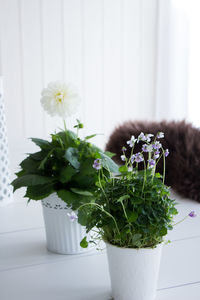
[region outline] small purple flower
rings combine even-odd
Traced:
[[[97,169],[95,170],[100,170],[101,168],[101,159],[98,159],[94,160],[93,168]]]
[[[124,145],[122,148],[123,153],[124,152],[128,150],[127,149]]]
[[[161,148],[162,146],[162,144],[158,141],[156,141],[156,142],[152,144],[153,149],[157,150]]]
[[[68,216],[71,222],[73,222],[78,219],[78,218],[75,212],[73,210],[71,213],[67,213]]]
[[[144,144],[142,147],[142,151],[145,152],[152,152],[153,148],[152,145]]]
[[[131,162],[133,165],[133,163],[135,159],[135,155],[132,155],[131,158]]]
[[[169,150],[167,148],[165,151],[165,156],[166,158],[169,154]]]
[[[127,140],[127,143],[131,148],[135,146],[134,145],[136,140],[134,136],[131,136],[131,138],[128,142]]]
[[[135,154],[135,162],[138,163],[142,162],[144,159],[141,153],[139,152]]]
[[[191,217],[192,217],[192,218],[197,216],[195,212],[196,211],[192,211],[187,215]]]
[[[138,137],[138,142],[141,141],[146,141],[146,137],[144,133],[142,132],[141,132]]]
[[[156,162],[155,161],[154,159],[150,159],[149,161],[148,159],[149,167],[149,168],[153,168],[154,167]]]
[[[164,138],[164,133],[162,132],[158,132],[156,137],[159,139],[162,138]]]
[[[154,152],[154,159],[155,161],[158,157],[159,159],[160,152],[158,150]]]
[[[121,159],[122,161],[126,161],[126,156],[125,155],[121,155]]]

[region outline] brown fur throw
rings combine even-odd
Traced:
[[[128,156],[130,153],[130,149],[126,143],[130,138],[133,135],[137,137],[141,132],[155,134],[160,131],[165,133],[165,138],[161,140],[164,148],[168,148],[170,153],[166,160],[166,178],[165,183],[171,187],[182,196],[193,199],[200,202],[200,130],[185,122],[186,121],[176,122],[146,122],[139,121],[137,122],[127,122],[115,129],[110,138],[106,146],[106,150],[117,154],[113,158],[117,163],[122,164],[120,157],[122,154],[121,150],[124,145],[127,149]],[[159,163],[157,170],[162,174],[162,163]],[[137,152],[141,150],[141,144],[137,144],[135,151]]]

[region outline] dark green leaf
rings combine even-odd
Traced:
[[[69,165],[65,167],[61,170],[59,178],[62,183],[66,183],[70,181],[72,177],[73,176],[77,173],[76,169],[75,169],[70,165]]]
[[[62,199],[65,203],[66,202],[69,207],[73,206],[77,201],[78,195],[77,195],[72,192],[62,189],[62,190],[57,191],[57,193],[58,197]]]
[[[165,236],[167,233],[167,228],[163,227],[160,231],[160,235],[163,236]]]
[[[82,190],[78,188],[71,188],[70,190],[75,193],[80,195],[87,196],[92,196],[94,195],[90,192],[85,190]]]
[[[36,138],[31,138],[32,141],[38,146],[42,149],[46,149],[49,148],[50,144],[48,141],[42,139]]]
[[[14,180],[11,184],[13,185],[14,189],[14,191],[22,187],[38,185],[49,183],[53,182],[55,180],[51,177],[47,177],[39,175],[31,174],[29,175],[25,175],[18,178]]]
[[[78,155],[79,153],[77,148],[69,147],[66,151],[64,156],[70,163],[75,169],[79,169],[80,165],[79,161],[78,160]]]
[[[49,196],[49,195],[53,193],[54,189],[53,184],[45,184],[43,185],[29,186],[27,189],[26,193],[24,197],[26,197],[33,200],[40,200],[45,198]]]
[[[128,221],[131,223],[136,221],[138,217],[138,216],[137,212],[134,211],[129,213],[127,212],[128,217]]]
[[[82,164],[81,162],[80,171],[81,175],[88,175],[96,172],[97,171],[93,168],[94,158],[88,158],[84,160]]]

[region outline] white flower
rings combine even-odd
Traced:
[[[124,161],[126,160],[126,156],[125,155],[121,155],[121,160]]]
[[[71,222],[73,222],[78,219],[78,218],[75,212],[73,210],[71,213],[67,213],[68,216]]]
[[[157,138],[160,139],[160,138],[164,138],[164,133],[162,132],[158,132],[157,134]]]
[[[128,142],[127,140],[127,144],[131,147],[133,147],[137,139],[133,136],[131,136],[131,138]]]
[[[52,82],[48,84],[48,87],[43,89],[41,95],[42,95],[41,102],[42,106],[46,112],[52,116],[58,115],[64,118],[68,117],[75,113],[80,102],[80,98],[76,91],[71,87],[71,85],[61,82],[57,81],[58,82]]]

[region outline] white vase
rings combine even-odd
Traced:
[[[106,243],[107,248],[107,252],[109,267],[111,282],[112,292],[112,296],[114,300],[152,300],[155,298],[156,294],[157,281],[158,277],[162,246],[163,245],[158,245],[155,249],[147,248],[137,249],[123,248],[117,247],[110,244]]]
[[[49,251],[61,254],[78,254],[86,252],[91,249],[91,247],[85,248],[80,247],[80,241],[86,236],[86,232],[85,228],[78,223],[77,219],[73,221],[70,220],[68,213],[71,214],[72,210],[68,208],[66,203],[59,198],[55,192],[48,197],[42,200],[43,213],[45,225],[46,235],[47,248]]]
[[[5,110],[4,104],[3,85],[3,79],[4,78],[0,77],[0,207],[4,206],[13,201],[13,196],[11,187],[10,182],[10,172],[9,165],[8,146],[8,142],[6,129]]]

